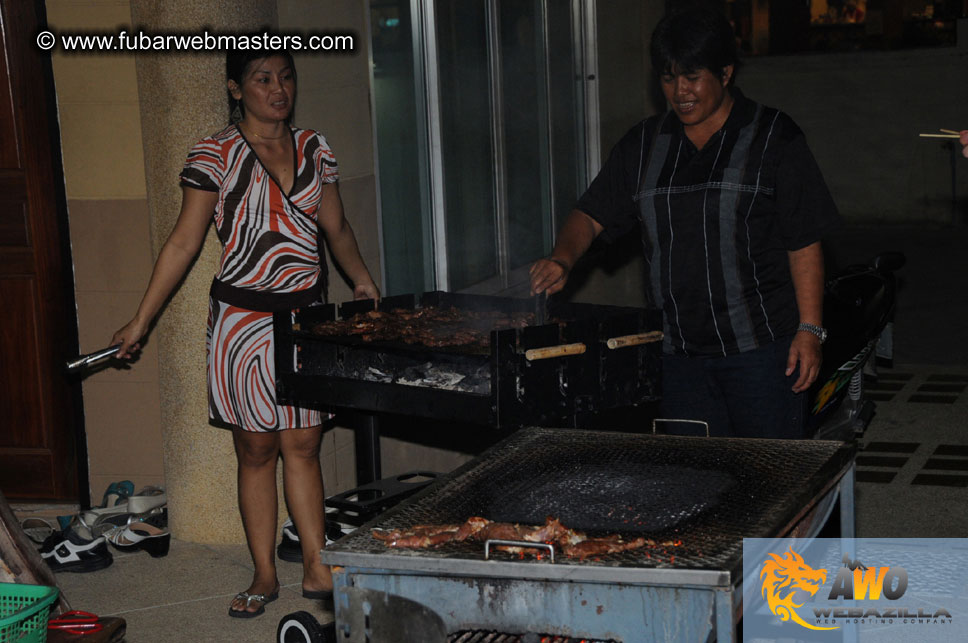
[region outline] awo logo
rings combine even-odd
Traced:
[[[866,566],[859,561],[852,561],[847,553],[843,557],[843,566],[839,568],[825,598],[818,594],[826,583],[828,570],[811,568],[799,554],[791,548],[782,557],[770,552],[760,575],[762,582],[761,595],[766,599],[771,612],[783,621],[792,621],[810,630],[836,630],[845,622],[892,624],[897,620],[903,623],[951,624],[952,616],[946,608],[940,608],[925,612],[924,608],[892,607],[887,603],[882,607],[845,606],[844,601],[897,601],[903,597],[908,587],[908,572],[903,566]],[[813,598],[812,617],[804,618],[797,610],[806,604],[795,602],[799,591],[805,592]],[[826,604],[817,605],[817,598],[826,599]]]
[[[811,596],[816,595],[819,589],[826,583],[826,569],[817,570],[807,565],[801,556],[791,549],[781,557],[771,553],[767,553],[771,560],[765,560],[760,577],[762,581],[761,595],[766,599],[771,612],[783,621],[792,621],[810,630],[824,630],[837,629],[837,627],[818,627],[810,624],[797,613],[796,609],[802,607],[804,603],[795,603],[795,596],[798,591],[805,591]]]

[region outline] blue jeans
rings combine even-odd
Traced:
[[[784,375],[792,336],[751,351],[725,357],[688,357],[673,355],[663,355],[661,414],[663,418],[697,420],[709,423],[709,436],[800,439],[804,437],[806,409],[806,393],[793,393],[792,387],[798,376],[798,368],[788,377]],[[703,434],[693,428],[683,429],[672,424],[666,433],[696,435]]]

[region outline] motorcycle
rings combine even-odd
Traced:
[[[875,404],[864,395],[864,375],[876,375],[877,358],[893,361],[893,322],[896,303],[897,280],[894,273],[906,264],[906,257],[900,252],[887,252],[874,257],[869,263],[850,266],[826,281],[824,299],[824,319],[829,335],[823,347],[823,362],[819,376],[809,393],[810,398],[807,433],[816,439],[851,440],[862,436],[874,414]]]

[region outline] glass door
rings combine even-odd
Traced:
[[[379,183],[386,294],[433,290],[499,292],[513,286],[530,263],[551,251],[557,226],[588,181],[586,103],[590,75],[587,65],[587,2],[571,0],[371,0],[374,114],[376,122]]]
[[[490,278],[499,272],[498,247],[499,242],[496,185],[499,169],[496,159],[501,141],[493,135],[491,47],[489,41],[489,3],[446,0],[434,1],[439,91],[440,139],[439,144],[442,164],[444,204],[443,221],[446,238],[446,262],[439,264],[438,283],[446,284],[444,289],[454,291]]]
[[[427,123],[423,72],[420,63],[420,17],[411,13],[411,0],[373,0],[370,5],[371,85],[375,129],[378,189],[381,225],[383,280],[385,295],[433,290],[434,282],[432,207],[430,203]]]

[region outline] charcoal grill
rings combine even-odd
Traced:
[[[520,637],[539,635],[614,642],[730,640],[741,612],[742,538],[816,535],[835,499],[840,496],[842,535],[853,536],[853,446],[839,442],[680,437],[526,427],[322,552],[323,563],[332,565],[337,593],[335,609],[339,641],[378,643],[388,625],[399,632],[408,615],[427,624],[422,641],[457,640],[461,632],[497,632]],[[664,544],[585,560],[514,555],[490,549],[488,559],[480,542],[451,543],[436,549],[390,549],[371,536],[371,528],[405,528],[420,524],[459,523],[474,515],[494,520],[539,524],[551,514],[567,526],[596,535],[644,536]]]
[[[504,428],[532,425],[545,426],[576,425],[581,418],[606,410],[638,406],[658,399],[661,342],[609,347],[609,341],[661,329],[661,313],[655,310],[549,301],[549,317],[556,322],[491,332],[486,346],[435,348],[389,341],[363,341],[358,336],[316,335],[311,329],[320,322],[349,318],[374,306],[372,301],[312,307],[275,316],[277,394],[281,399],[296,403],[329,405]],[[495,311],[507,314],[534,311],[534,300],[438,292],[387,297],[379,302],[379,311],[437,307],[479,312]],[[528,359],[528,350],[582,344],[584,353],[544,359]]]

